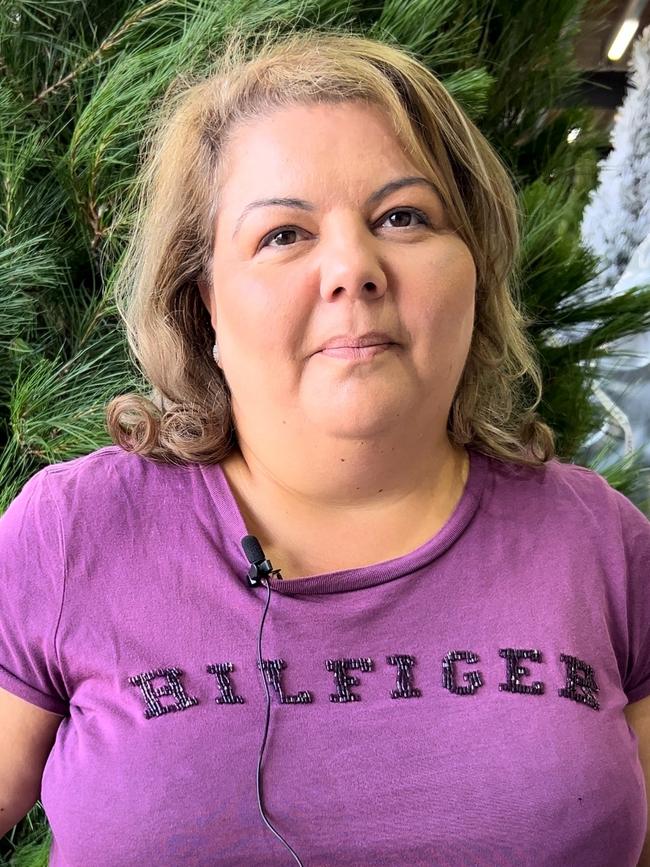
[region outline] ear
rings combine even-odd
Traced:
[[[202,273],[197,279],[197,283],[203,303],[210,314],[210,315],[214,328],[215,324],[215,318],[213,314],[213,304],[212,293],[211,293],[206,279]]]

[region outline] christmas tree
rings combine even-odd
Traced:
[[[601,298],[619,295],[631,287],[650,284],[650,27],[647,27],[632,46],[628,91],[616,115],[611,135],[612,149],[599,166],[598,185],[591,193],[582,218],[581,233],[584,244],[597,255],[602,267],[598,274],[581,290],[581,294]],[[650,489],[650,330],[617,341],[613,357],[601,359],[597,365],[602,377],[596,393],[605,404],[609,403],[612,422],[595,435],[593,446],[609,445],[610,455],[616,456],[622,445],[625,451],[640,449],[649,493]]]
[[[196,76],[208,68],[234,23],[256,33],[271,25],[279,32],[315,26],[356,32],[408,48],[435,73],[500,154],[512,173],[520,198],[524,229],[520,269],[521,296],[544,375],[544,398],[537,411],[556,433],[558,455],[580,462],[583,442],[602,425],[604,409],[590,399],[593,379],[590,362],[606,355],[611,342],[650,328],[650,292],[633,290],[616,298],[587,301],[575,293],[599,272],[599,259],[580,244],[580,222],[587,198],[596,181],[597,150],[607,143],[590,110],[573,106],[581,78],[572,57],[585,1],[563,0],[482,3],[477,0],[300,0],[235,0],[218,4],[204,0],[119,0],[109,3],[92,0],[0,0],[0,119],[1,201],[0,416],[0,513],[32,474],[45,465],[79,456],[109,443],[103,409],[114,395],[149,389],[131,363],[111,292],[111,276],[133,227],[129,196],[150,109],[178,75]],[[17,864],[46,864],[50,840],[39,803],[0,843],[0,856]],[[630,496],[635,496],[635,463],[607,467],[610,483]],[[563,344],[553,338],[560,330],[583,325],[582,336]]]

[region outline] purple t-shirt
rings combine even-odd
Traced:
[[[377,564],[284,582],[275,577],[262,637],[262,656],[271,699],[269,730],[262,768],[262,798],[269,820],[309,867],[340,865],[512,865],[538,867],[634,867],[647,831],[646,793],[636,737],[622,713],[626,704],[650,695],[650,521],[596,472],[555,460],[538,469],[505,463],[470,449],[470,472],[462,498],[442,530],[406,556]],[[64,715],[44,771],[41,798],[53,832],[50,866],[65,867],[233,865],[290,867],[294,857],[265,824],[258,809],[256,775],[268,704],[258,660],[258,634],[268,590],[247,586],[248,563],[240,545],[246,526],[220,465],[164,466],[109,445],[88,455],[46,467],[31,477],[0,519],[0,686],[42,708]]]

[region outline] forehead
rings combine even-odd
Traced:
[[[240,124],[232,132],[225,147],[221,178],[221,206],[228,209],[263,194],[291,195],[309,192],[313,195],[336,198],[342,194],[364,194],[380,182],[398,174],[408,174],[417,168],[393,128],[391,120],[381,107],[356,102],[318,105],[296,105],[277,109],[268,114]]]

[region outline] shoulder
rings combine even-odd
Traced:
[[[650,535],[650,519],[626,496],[610,484],[604,477],[594,470],[579,465],[553,460],[551,471],[554,475],[558,486],[571,492],[573,499],[596,516],[607,517],[618,524],[621,529],[640,528],[646,536]]]
[[[147,464],[151,462],[137,454],[129,452],[116,445],[107,445],[99,448],[87,454],[63,461],[50,464],[38,472],[43,473],[55,484],[65,484],[66,480],[86,480],[109,476],[116,473],[134,475],[139,475],[146,470]]]
[[[598,504],[613,506],[617,496],[621,496],[609,483],[605,478],[593,469],[557,458],[547,461],[546,466],[550,484],[560,492],[574,501],[588,507]]]
[[[500,507],[511,514],[515,508],[535,520],[543,519],[543,526],[547,526],[552,518],[559,528],[566,522],[566,529],[581,522],[585,530],[616,530],[624,535],[631,528],[640,528],[643,533],[650,533],[650,521],[629,498],[613,487],[601,474],[590,468],[555,457],[539,466],[528,466],[491,458],[492,494],[490,501],[494,510]]]
[[[48,465],[39,472],[44,478],[48,505],[41,510],[47,520],[57,526],[61,549],[71,575],[79,564],[103,562],[103,558],[131,545],[155,544],[176,525],[191,511],[205,494],[205,484],[198,465],[181,465],[156,461],[125,450],[115,444],[72,459]]]
[[[144,483],[163,484],[169,479],[187,471],[187,468],[171,464],[166,464],[146,458],[134,452],[129,452],[116,445],[108,445],[76,458],[51,464],[38,471],[46,476],[50,487],[58,492],[72,489],[95,496],[101,496],[104,491],[109,491],[116,486],[128,486],[130,490]]]
[[[527,465],[501,459],[491,455],[489,459],[494,472],[504,478],[548,484],[560,484],[596,486],[609,483],[600,474],[589,468],[558,457],[553,458],[539,465]]]
[[[600,500],[604,497],[611,499],[613,495],[621,496],[602,475],[590,468],[558,458],[553,458],[538,466],[530,466],[502,460],[490,457],[493,473],[500,482],[524,489],[529,489],[539,494],[547,494],[553,496],[563,495],[577,502],[590,503],[593,499]]]
[[[95,528],[115,519],[124,520],[125,515],[140,512],[152,515],[159,508],[178,503],[195,475],[196,468],[155,461],[115,445],[109,445],[73,459],[51,464],[39,471],[38,476],[43,476],[49,495],[57,506],[64,522],[68,524],[79,518],[92,519]]]

